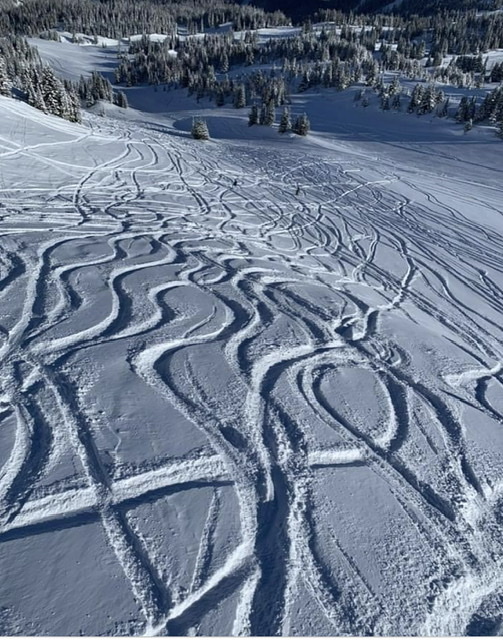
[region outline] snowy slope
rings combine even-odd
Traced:
[[[88,116],[84,126],[73,125],[0,97],[0,575],[0,630],[5,634],[140,634],[442,635],[500,631],[500,603],[503,585],[500,513],[503,495],[503,307],[501,142],[478,131],[465,136],[456,126],[355,108],[349,94],[300,96],[297,103],[308,100],[314,133],[306,140],[246,128],[245,115],[228,110],[208,114],[214,141],[199,144],[187,137],[192,111],[179,112],[172,102],[167,116],[128,110],[123,121]]]

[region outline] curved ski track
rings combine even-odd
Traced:
[[[16,190],[3,189],[0,227],[1,305],[22,301],[0,320],[0,418],[15,415],[17,428],[11,454],[0,473],[0,542],[98,520],[142,611],[144,632],[187,634],[198,629],[205,615],[235,594],[235,616],[230,629],[213,629],[215,633],[270,635],[295,633],[299,592],[309,593],[327,626],[309,633],[400,635],[400,600],[386,603],[332,527],[332,548],[344,573],[335,574],[322,549],[313,494],[320,469],[337,477],[338,469],[365,466],[388,487],[406,518],[438,560],[427,592],[413,606],[418,624],[408,634],[459,635],[475,628],[480,608],[492,596],[503,595],[503,550],[499,532],[503,485],[481,476],[473,461],[462,410],[465,406],[503,427],[503,415],[488,395],[489,384],[503,385],[503,236],[449,206],[450,185],[437,195],[389,164],[361,172],[358,165],[300,152],[287,157],[277,150],[227,148],[175,139],[132,125],[122,134],[93,120],[93,132],[71,140],[75,145],[117,139],[117,154],[103,160],[96,156],[89,167],[68,164],[58,189],[35,187],[28,206]],[[207,450],[158,463],[150,462],[120,475],[120,442],[115,468],[105,460],[87,404],[69,365],[118,342],[126,344],[128,371],[207,438]],[[213,488],[191,582],[183,597],[170,582],[128,513],[133,508],[171,493],[200,487]],[[447,359],[429,375],[415,365],[407,339],[388,328],[395,317],[418,327],[429,318],[436,336],[465,355],[465,367],[451,367]],[[337,379],[351,369],[374,379],[374,388],[357,392],[377,395],[389,418],[373,430],[341,409]],[[226,516],[221,490],[227,486],[235,492],[241,530],[235,545],[216,566],[218,521]],[[83,468],[78,485],[39,485],[70,450]],[[441,480],[420,472],[407,447],[416,438],[425,438],[432,457],[441,461]],[[52,167],[46,144],[15,148],[0,157],[3,167],[23,154]],[[223,362],[233,389],[208,383],[216,375],[204,353]],[[335,438],[324,444],[312,436],[310,422],[318,422]],[[92,314],[93,285],[99,283],[101,301]],[[419,409],[430,416],[430,427],[414,419]],[[210,300],[204,312],[184,300]],[[501,215],[495,199],[479,205]]]

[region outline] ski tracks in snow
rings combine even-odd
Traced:
[[[92,151],[95,132],[72,138],[92,156],[91,167],[75,164],[59,188],[58,216],[48,217],[42,185],[34,185],[40,215],[24,213],[14,191],[8,194],[9,212],[0,220],[1,300],[22,299],[0,318],[0,418],[13,417],[17,425],[10,455],[0,472],[0,542],[98,521],[143,613],[145,634],[202,632],[264,635],[298,633],[299,601],[308,593],[331,634],[398,634],[404,599],[386,603],[358,558],[349,551],[333,523],[327,523],[339,569],[330,564],[318,531],[320,515],[315,494],[322,469],[337,478],[340,469],[367,469],[385,485],[410,526],[432,551],[431,585],[408,607],[417,617],[416,633],[463,634],[490,599],[502,591],[500,572],[493,565],[502,545],[494,534],[503,488],[481,472],[474,460],[462,408],[467,407],[502,426],[503,413],[494,394],[501,377],[503,345],[498,316],[503,309],[501,238],[428,190],[401,179],[395,166],[365,170],[305,153],[287,161],[281,151],[205,147],[128,124],[127,134],[102,133],[102,144],[115,144],[103,157]],[[123,468],[121,438],[111,465],[85,397],[95,374],[92,358],[122,349],[124,370],[136,380],[135,395],[147,388],[169,411],[170,420],[179,415],[206,440],[204,451]],[[191,578],[182,595],[174,575],[168,575],[128,514],[140,505],[191,489],[211,489]],[[225,489],[232,487],[240,530],[223,551],[219,545],[219,524],[228,516]],[[81,464],[77,486],[71,477],[60,483],[43,482],[70,454]],[[234,618],[230,628],[212,627],[205,614],[223,605],[234,597]],[[417,328],[430,322],[440,360],[417,359],[427,341]],[[43,144],[7,151],[0,159],[5,164],[22,154],[44,156]],[[421,445],[424,462],[441,461],[440,477],[427,473],[413,457]],[[371,399],[373,410],[365,414],[359,407],[362,393]],[[457,358],[450,361],[440,349],[454,344]],[[76,363],[87,369],[82,381],[74,375]],[[233,183],[237,165],[242,168],[238,185]],[[148,400],[141,409],[148,420]]]

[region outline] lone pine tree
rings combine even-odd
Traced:
[[[192,123],[191,134],[194,139],[199,140],[209,140],[209,133],[207,125],[205,121],[199,118],[194,118]]]

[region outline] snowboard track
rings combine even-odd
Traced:
[[[502,238],[490,228],[474,222],[440,196],[400,177],[392,164],[352,174],[346,163],[295,151],[287,165],[281,151],[260,152],[250,148],[218,148],[206,153],[195,143],[131,124],[126,136],[93,119],[93,132],[73,139],[91,147],[94,134],[115,142],[117,150],[87,166],[69,165],[55,199],[39,190],[37,206],[27,208],[17,191],[2,193],[8,208],[0,221],[0,296],[3,302],[16,298],[22,301],[0,317],[0,429],[7,419],[17,422],[11,453],[0,472],[0,544],[98,523],[142,612],[144,633],[184,635],[207,629],[208,615],[234,601],[232,627],[217,628],[222,634],[263,635],[299,634],[293,612],[307,592],[323,623],[309,631],[352,635],[459,634],[500,628],[500,615],[491,602],[503,596],[501,542],[496,534],[503,487],[477,464],[462,410],[467,408],[501,427],[503,414],[494,395],[502,384],[503,340]],[[331,545],[327,550],[318,495],[324,474],[347,479],[354,473],[371,474],[393,498],[409,529],[416,531],[431,552],[426,587],[406,606],[399,592],[386,602],[335,523],[327,523]],[[97,393],[92,362],[100,352],[119,355],[128,379],[166,408],[168,430],[183,419],[205,443],[199,452],[128,464],[111,415],[97,419],[88,398]],[[151,546],[138,515],[147,507],[153,512],[184,492],[209,496],[189,584],[181,589]],[[440,361],[429,373],[416,367],[406,338],[392,331],[397,318],[417,327],[427,317],[443,340],[456,348],[457,362]],[[347,381],[364,374],[380,416],[374,425],[348,410]],[[51,166],[46,144],[4,153],[1,162],[14,162],[24,154]],[[233,543],[219,544],[231,494],[238,526]],[[56,483],[46,480],[69,454],[80,468]],[[420,441],[424,458],[441,461],[441,473],[428,473],[413,458]],[[219,363],[227,381],[220,387],[211,364]],[[318,439],[312,423],[331,436],[326,442]],[[238,187],[232,181],[238,164],[244,169]],[[468,593],[467,604],[446,615]]]

